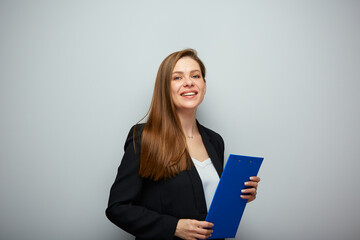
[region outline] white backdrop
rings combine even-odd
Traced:
[[[145,115],[150,103],[154,81],[159,64],[169,53],[189,47],[196,49],[208,69],[206,97],[198,112],[198,121],[222,134],[226,144],[226,155],[233,153],[266,157],[259,175],[262,179],[257,200],[247,206],[236,239],[249,240],[275,239],[360,240],[360,186],[357,174],[360,166],[360,94],[360,1],[322,1],[318,0],[300,1],[144,1],[22,1],[0,0],[0,240],[72,239],[83,240],[97,240],[134,239],[107,220],[104,213],[110,188],[123,153],[123,145],[129,128]]]

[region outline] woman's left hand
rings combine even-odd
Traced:
[[[247,194],[245,195],[241,195],[241,198],[246,199],[248,199],[248,203],[256,199],[257,189],[259,181],[260,183],[260,178],[256,176],[252,176],[251,178],[250,176],[250,181],[248,181],[244,183],[246,187],[250,187],[248,188],[244,189],[240,192],[243,194]]]

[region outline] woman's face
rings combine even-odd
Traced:
[[[199,64],[195,60],[190,57],[184,57],[179,59],[174,68],[172,74],[170,86],[171,95],[172,99],[177,111],[188,110],[196,110],[202,101],[204,97],[206,90],[206,84],[202,76]]]

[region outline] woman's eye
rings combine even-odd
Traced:
[[[198,75],[194,75],[193,78],[200,78],[200,76]]]
[[[178,76],[174,77],[174,80],[178,80],[182,79]]]

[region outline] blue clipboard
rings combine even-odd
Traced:
[[[242,189],[247,188],[244,184],[244,182],[249,181],[249,177],[253,176],[257,176],[258,172],[264,158],[236,155],[230,154],[221,177],[207,215],[205,220],[214,224],[212,236],[207,239],[228,238],[235,238],[237,230],[247,202],[247,199],[243,199],[240,197]]]

